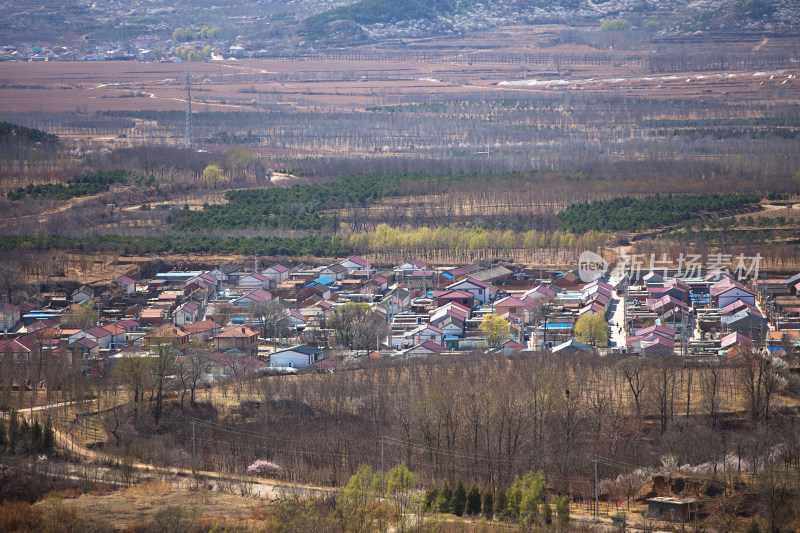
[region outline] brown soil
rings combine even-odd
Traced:
[[[561,26],[505,27],[475,36],[406,40],[401,48],[367,46],[353,49],[347,56],[307,60],[241,60],[191,63],[188,67],[193,77],[193,98],[196,110],[223,111],[255,110],[263,101],[301,108],[341,105],[356,107],[433,98],[437,94],[481,92],[612,92],[616,95],[681,98],[757,98],[766,91],[779,88],[788,96],[800,88],[800,70],[790,69],[776,75],[742,75],[734,77],[710,77],[689,79],[690,75],[703,72],[649,72],[647,52],[599,50],[583,45],[551,44]],[[0,88],[0,110],[27,111],[71,111],[77,108],[88,113],[105,110],[184,110],[186,64],[107,62],[0,63],[0,79],[14,80]],[[715,49],[727,53],[750,53],[755,44],[779,54],[792,39],[773,38],[760,43],[708,44],[709,53]],[[532,87],[497,85],[502,81],[542,78],[544,72],[557,74],[556,78],[593,81]],[[504,54],[531,54],[535,64],[524,64],[504,59]],[[371,59],[386,51],[395,57],[379,60]],[[423,48],[440,51],[422,59]],[[606,57],[613,52],[613,63]]]

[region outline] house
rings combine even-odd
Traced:
[[[81,303],[90,300],[94,300],[94,290],[87,286],[83,286],[71,293],[71,298],[73,303]]]
[[[502,284],[510,277],[513,272],[504,266],[497,266],[492,268],[475,272],[470,276],[474,279],[486,283]]]
[[[526,346],[514,340],[510,340],[505,342],[502,346],[504,353],[511,352],[518,352],[526,349]]]
[[[564,342],[553,347],[551,351],[554,354],[572,355],[587,354],[592,352],[593,348],[574,339]]]
[[[100,326],[104,329],[110,332],[112,335],[111,343],[113,348],[117,346],[126,344],[127,331],[126,328],[116,323],[111,323],[104,326]]]
[[[317,295],[321,300],[331,300],[331,290],[326,284],[314,283],[297,291],[296,297],[297,301],[303,301]]]
[[[435,318],[432,318],[430,324],[440,329],[445,337],[460,337],[464,335],[465,331],[466,317],[453,312],[445,312],[447,313],[437,315]]]
[[[436,302],[437,306],[441,307],[451,302],[457,303],[467,308],[474,308],[475,300],[472,293],[465,290],[445,290],[443,291],[433,291],[433,298]]]
[[[796,346],[800,345],[800,331],[794,330],[783,330],[781,331],[769,331],[767,339],[770,345],[790,344]]]
[[[180,327],[172,326],[174,325],[165,324],[151,331],[145,339],[145,344],[151,347],[163,344],[169,344],[173,347],[182,351],[186,349],[189,343],[189,333],[184,330]]]
[[[503,315],[509,313],[521,317],[524,322],[528,322],[530,318],[530,311],[533,307],[533,305],[522,300],[515,296],[508,296],[493,303],[495,314],[498,315]]]
[[[752,348],[752,339],[738,332],[734,332],[725,336],[721,340],[720,348],[724,350],[738,345],[748,349]]]
[[[165,310],[156,308],[150,308],[148,309],[143,309],[140,314],[139,318],[142,323],[149,324],[153,326],[159,326],[165,324]]]
[[[578,313],[579,317],[585,314],[592,314],[596,313],[601,314],[605,314],[607,308],[599,302],[593,301],[586,305],[581,308]]]
[[[655,325],[640,329],[636,333],[637,336],[646,337],[653,335],[657,335],[662,337],[666,339],[674,340],[675,336],[675,331],[671,329],[661,326]]]
[[[570,290],[578,289],[583,283],[579,276],[573,272],[568,272],[562,275],[558,275],[553,281],[553,285],[559,288],[559,289]]]
[[[349,273],[349,269],[345,266],[341,264],[334,264],[325,267],[319,270],[320,277],[325,276],[329,277],[332,281],[339,281],[344,280],[348,273]]]
[[[431,340],[439,344],[443,344],[443,339],[444,335],[443,330],[429,324],[423,324],[403,334],[407,339],[411,340],[411,344],[420,344],[427,340]]]
[[[270,354],[270,367],[285,368],[301,368],[317,361],[321,358],[321,349],[307,345],[297,345],[292,347],[277,351]]]
[[[157,279],[147,282],[147,292],[158,292],[164,289],[167,285],[167,281],[162,279]]]
[[[231,264],[226,264],[219,267],[209,272],[209,274],[219,281],[228,281],[230,275],[238,270],[238,266]]]
[[[98,326],[93,327],[81,330],[69,337],[68,344],[71,344],[82,338],[87,338],[98,343],[100,348],[104,350],[110,348],[114,338],[113,332]]]
[[[242,296],[231,301],[232,304],[236,306],[243,307],[251,306],[263,301],[268,301],[272,299],[272,293],[261,288],[253,290]]]
[[[264,367],[267,366],[264,362],[255,357],[249,356],[251,357],[237,358],[235,359],[233,365],[236,372],[241,375],[246,374],[252,374],[257,372]]]
[[[396,277],[410,276],[413,272],[418,271],[422,271],[426,270],[427,266],[420,261],[416,260],[412,260],[397,266],[393,269]]]
[[[665,283],[664,277],[652,271],[642,277],[642,280],[648,287],[653,286],[659,286]]]
[[[270,279],[259,273],[252,273],[239,277],[237,284],[238,287],[249,289],[257,289],[255,288],[268,289],[270,286]]]
[[[755,305],[755,294],[751,291],[747,290],[741,283],[730,278],[724,278],[711,286],[710,294],[714,303],[719,310],[732,303],[736,302],[736,300],[740,300],[751,305]]]
[[[288,327],[296,329],[301,329],[305,327],[308,321],[308,318],[297,310],[291,309],[287,309],[285,315],[286,313],[286,322]]]
[[[183,294],[187,296],[195,294],[199,291],[204,291],[206,295],[215,294],[217,287],[217,279],[207,273],[204,273],[185,282]]]
[[[471,293],[476,300],[482,304],[488,303],[496,291],[487,283],[475,279],[468,276],[466,279],[450,284],[446,288],[450,290],[457,290]]]
[[[72,353],[72,359],[74,360],[94,358],[99,356],[99,352],[100,344],[88,338],[84,337],[77,340],[67,345],[67,349]]]
[[[675,343],[675,341],[656,334],[651,335],[640,340],[641,356],[661,357],[672,356]]]
[[[115,283],[122,288],[123,292],[128,296],[134,295],[136,288],[136,281],[127,276],[122,275],[115,278]]]
[[[345,267],[351,272],[356,271],[370,271],[370,262],[362,258],[356,257],[351,258],[341,262],[340,264]]]
[[[261,274],[269,279],[275,285],[289,279],[289,268],[279,264],[276,264],[261,271]]]
[[[238,349],[243,353],[251,356],[257,354],[258,342],[258,332],[244,326],[229,326],[222,329],[212,340],[215,349],[223,352],[227,352],[233,349]]]
[[[520,297],[520,299],[533,305],[534,306],[540,305],[548,298],[552,298],[556,296],[558,292],[550,288],[543,285],[539,285],[527,291]]]
[[[5,357],[9,352],[12,356],[12,361],[16,363],[22,361],[29,363],[31,360],[31,355],[32,349],[28,346],[24,344],[17,339],[2,339],[0,342],[0,356]]]
[[[405,350],[398,352],[398,356],[416,357],[438,355],[446,350],[444,346],[433,341],[429,340],[411,347]]]
[[[233,365],[236,359],[234,356],[217,351],[209,353],[209,364],[207,370],[207,375],[209,380],[212,380],[216,378],[224,378],[234,373],[233,369]]]
[[[739,332],[752,339],[762,339],[768,330],[767,321],[763,316],[757,315],[747,310],[743,310],[731,315],[725,315],[720,318],[722,327],[725,332]]]
[[[139,331],[140,327],[139,321],[131,319],[123,319],[116,322],[116,326],[117,325],[125,329],[126,333],[130,333]]]
[[[689,302],[689,291],[680,286],[674,285],[666,285],[662,286],[647,286],[648,299],[655,300],[663,298],[665,296],[670,296],[675,299],[685,303]]]
[[[721,309],[722,314],[734,314],[740,312],[738,311],[746,310],[756,315],[763,316],[760,310],[754,305],[748,303],[738,298],[735,302],[730,303]]]
[[[173,321],[173,325],[177,326],[181,326],[185,324],[190,324],[197,321],[200,317],[202,310],[201,306],[197,303],[192,301],[187,301],[178,307],[172,314]]]
[[[684,314],[689,314],[689,306],[683,301],[676,299],[671,294],[666,294],[657,300],[648,300],[648,304],[653,311],[661,315],[672,309],[678,310]]]
[[[431,312],[431,322],[441,316],[449,314],[459,318],[463,321],[465,321],[470,318],[472,312],[470,308],[455,302],[450,302],[439,307]]]
[[[388,280],[381,276],[377,276],[367,281],[364,285],[363,291],[368,293],[380,294],[387,290],[388,284]]]
[[[182,324],[182,329],[188,333],[190,341],[208,341],[213,337],[218,334],[221,328],[217,323],[212,320],[204,320],[198,322]]]

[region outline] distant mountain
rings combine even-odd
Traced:
[[[581,24],[619,17],[640,21],[641,28],[648,22],[651,31],[676,34],[709,30],[741,29],[746,30],[800,30],[800,2],[794,0],[360,0],[352,4],[325,11],[304,20],[303,29],[312,40],[339,41],[421,36],[436,34],[452,34],[475,30],[488,29],[506,24],[530,24],[553,23]]]

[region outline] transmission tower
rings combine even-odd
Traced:
[[[189,150],[194,150],[194,141],[192,121],[191,96],[191,88],[190,81],[191,77],[187,68],[187,72],[185,77],[186,95],[186,122],[185,126],[186,146]]]

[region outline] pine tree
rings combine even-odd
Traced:
[[[570,518],[569,499],[567,495],[563,495],[556,499],[556,506],[557,520],[560,526],[565,527],[569,522]]]
[[[19,431],[18,444],[24,446],[22,447],[27,447],[31,442],[30,438],[31,430],[30,426],[25,418],[22,418],[19,427]],[[25,451],[30,451],[29,449]]]
[[[437,499],[437,507],[439,512],[444,513],[451,513],[451,501],[453,493],[452,489],[447,481],[445,481]]]
[[[552,507],[549,503],[545,503],[542,508],[542,521],[548,525],[552,523],[553,513]]]
[[[473,484],[467,493],[466,498],[466,514],[472,516],[476,516],[480,514],[481,510],[481,494],[476,484]]]
[[[461,479],[459,478],[451,499],[451,512],[457,516],[463,516],[466,503],[466,490]]]
[[[497,492],[497,495],[494,504],[494,512],[498,519],[505,519],[507,511],[507,496],[506,491],[504,487],[500,487]]]
[[[5,420],[1,419],[0,420],[0,447],[5,447],[7,444],[7,433],[6,424]]]
[[[423,502],[423,506],[425,511],[433,511],[435,510],[438,493],[437,486],[433,485],[425,492]]]
[[[484,517],[490,520],[493,518],[494,510],[494,500],[492,491],[488,483],[482,495],[482,511]]]
[[[39,422],[37,417],[34,422],[30,432],[31,440],[31,453],[37,454],[42,448],[43,432],[42,427]]]
[[[52,419],[48,413],[45,423],[43,435],[42,440],[42,449],[45,453],[50,454],[54,451],[55,447],[55,432],[53,426]]]
[[[12,410],[9,421],[8,430],[8,447],[10,452],[14,454],[19,438],[19,423],[16,410]]]

